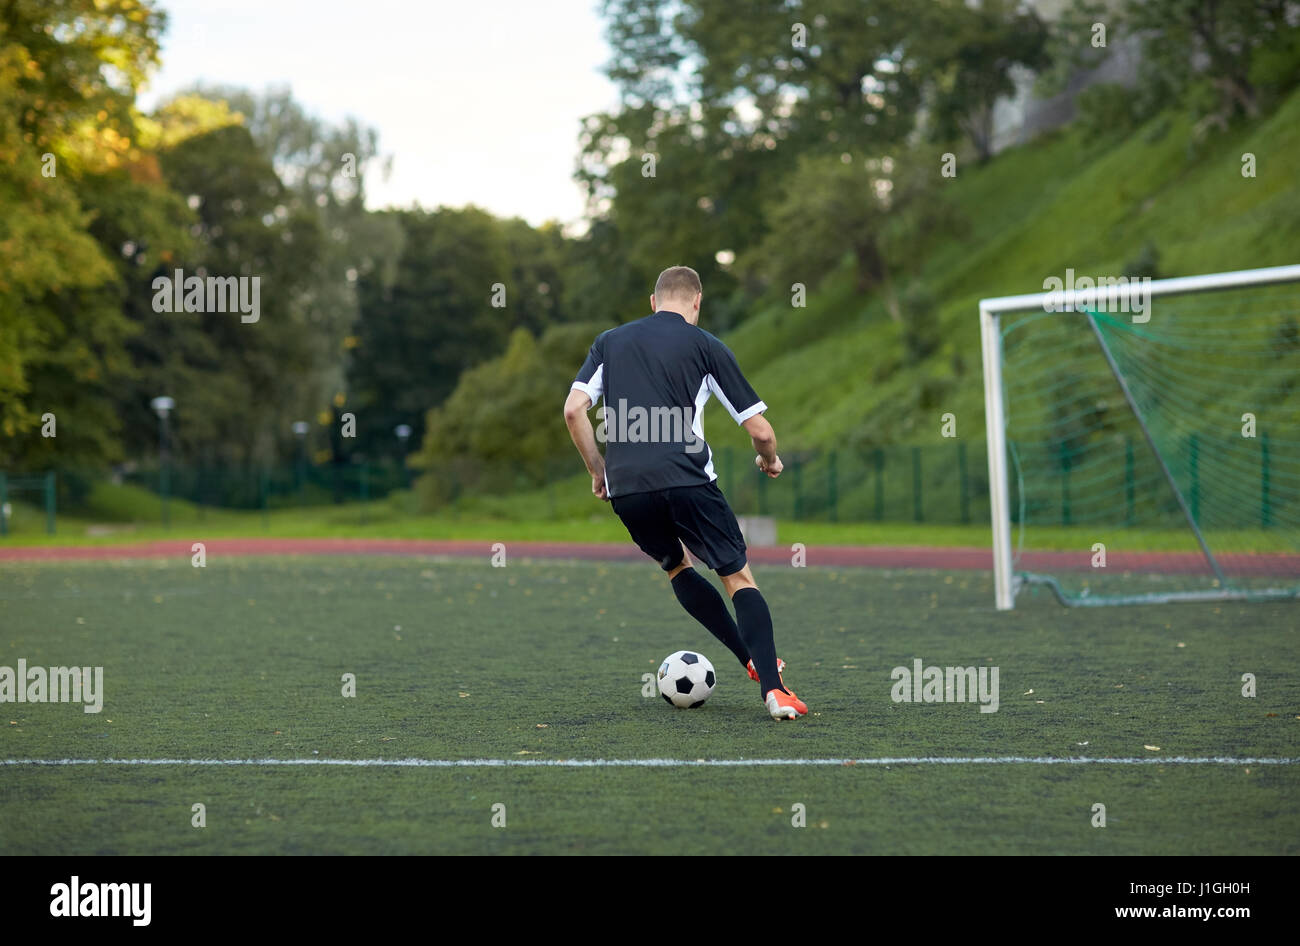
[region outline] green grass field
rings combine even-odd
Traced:
[[[201,570],[184,561],[6,564],[0,574],[0,666],[103,665],[105,702],[99,715],[68,704],[0,704],[0,759],[625,760],[879,759],[888,757],[1291,758],[1300,756],[1300,678],[1294,605],[1193,605],[1068,611],[1035,596],[1010,613],[993,612],[988,574],[768,568],[758,575],[771,601],[789,684],[808,701],[813,715],[791,724],[768,721],[753,685],[726,651],[682,613],[653,565],[467,561],[374,557],[214,560]],[[1278,854],[1300,852],[1300,765],[867,764],[698,767],[5,766],[0,772],[0,852],[11,854],[258,853],[481,853]],[[986,715],[974,704],[895,704],[889,671],[920,657],[926,664],[999,667],[1000,709]],[[643,681],[667,652],[697,648],[717,665],[720,685],[704,708],[683,712],[642,694]],[[1243,699],[1241,675],[1258,678],[1258,697]],[[1107,827],[1091,827],[1093,804],[1106,805]],[[195,803],[206,805],[206,828],[191,827]],[[341,696],[345,673],[356,674],[356,697]],[[805,805],[807,828],[791,827],[795,804]],[[506,826],[490,823],[497,803],[505,806]]]

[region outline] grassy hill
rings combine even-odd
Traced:
[[[1041,291],[1044,279],[1072,267],[1078,274],[1118,274],[1149,245],[1158,250],[1161,277],[1294,263],[1300,260],[1300,94],[1296,93],[1271,114],[1195,143],[1189,119],[1165,114],[1126,135],[1102,139],[1072,126],[1001,154],[982,167],[960,167],[950,194],[970,223],[961,237],[936,234],[910,280],[922,283],[939,304],[944,344],[932,357],[908,366],[898,326],[891,322],[879,297],[855,295],[847,268],[809,294],[807,309],[794,309],[783,301],[764,309],[726,337],[762,397],[785,448],[843,448],[870,444],[940,444],[940,414],[954,412],[961,439],[982,441],[984,426],[977,302],[982,297]],[[709,406],[705,420],[711,443],[747,445],[719,407]],[[1256,155],[1257,177],[1242,177],[1242,154]]]
[[[982,368],[978,321],[979,298],[1042,291],[1044,279],[1072,268],[1080,275],[1119,275],[1154,248],[1162,278],[1300,262],[1300,96],[1297,92],[1272,113],[1197,141],[1187,117],[1168,113],[1128,132],[1099,137],[1073,125],[1002,153],[983,166],[959,167],[950,195],[967,222],[961,233],[936,233],[900,286],[900,294],[920,285],[937,304],[942,344],[932,356],[909,364],[898,324],[891,321],[880,297],[855,293],[849,259],[796,310],[781,296],[724,336],[769,409],[788,467],[802,456],[805,462],[760,496],[761,479],[751,471],[749,440],[714,399],[706,406],[704,424],[723,487],[739,513],[768,512],[781,519],[828,519],[833,494],[838,522],[873,521],[982,524],[988,521]],[[576,458],[549,471],[552,484],[546,489],[491,496],[467,495],[455,505],[458,513],[494,517],[596,518]],[[957,444],[966,447],[966,509],[960,502]],[[941,415],[956,415],[957,442],[941,437]],[[1242,154],[1255,154],[1257,177],[1242,177]],[[878,493],[872,452],[880,446],[884,462]],[[834,473],[824,451],[837,451]],[[701,325],[710,328],[707,299]]]

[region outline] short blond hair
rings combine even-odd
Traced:
[[[702,293],[702,284],[698,273],[690,267],[678,265],[668,268],[660,274],[655,284],[654,293],[657,298],[678,298],[688,295],[693,296]]]

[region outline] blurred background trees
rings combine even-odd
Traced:
[[[830,376],[848,371],[817,345],[881,318],[870,365],[855,368],[902,405],[899,417],[863,416],[850,404],[799,424],[795,436],[819,443],[853,429],[855,443],[910,436],[919,407],[957,389],[977,359],[946,325],[977,288],[962,274],[1000,235],[1003,258],[1037,258],[1012,232],[1028,209],[1144,123],[1147,145],[1177,127],[1191,145],[1247,129],[1289,103],[1300,80],[1300,9],[1288,0],[1082,0],[1062,6],[995,0],[827,0],[812,7],[769,0],[603,0],[618,108],[587,117],[575,131],[575,174],[586,190],[589,214],[580,233],[496,217],[476,207],[367,210],[366,185],[390,160],[363,117],[332,124],[310,114],[288,91],[197,86],[142,114],[136,94],[158,60],[166,4],[141,0],[6,0],[0,7],[0,469],[156,461],[159,434],[150,399],[173,396],[172,454],[191,465],[252,467],[318,456],[334,460],[411,458],[422,469],[515,463],[528,477],[569,450],[557,406],[596,331],[646,314],[654,276],[668,264],[689,263],[703,275],[708,323],[792,403],[814,357]],[[960,189],[954,179],[997,164],[1009,143],[1006,109],[1022,107],[1035,88],[1068,95],[1086,136],[1054,164],[1025,153],[1014,199]],[[154,313],[152,280],[180,269],[187,275],[259,275],[262,318],[246,325],[234,313]],[[1114,47],[1136,51],[1137,72],[1125,85],[1089,80]],[[1140,252],[1169,260],[1166,233],[1126,232],[1113,267]],[[1121,174],[1114,190],[1130,218],[1158,191]],[[790,307],[794,283],[820,301],[804,312]],[[58,416],[58,446],[38,432],[45,414]],[[356,437],[339,439],[335,429],[346,412],[356,417]],[[1097,22],[1106,25],[1106,47],[1093,43]]]

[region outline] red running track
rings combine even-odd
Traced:
[[[493,543],[485,540],[445,540],[309,538],[233,538],[204,540],[208,556],[369,555],[491,557]],[[991,570],[991,552],[988,548],[887,546],[811,546],[806,547],[805,563],[810,566],[954,570]],[[176,539],[141,543],[86,546],[21,546],[0,548],[0,561],[50,561],[190,557],[192,541]],[[510,557],[651,562],[632,544],[510,541],[505,544]],[[1115,551],[1108,553],[1107,570],[1175,574],[1210,574],[1200,554],[1183,552],[1130,553]],[[1219,561],[1228,574],[1279,577],[1300,577],[1300,555],[1272,554],[1221,556]],[[1091,549],[1075,552],[1045,551],[1024,553],[1017,568],[1047,573],[1091,570]],[[749,548],[749,560],[759,564],[790,564],[793,552],[782,546]]]

